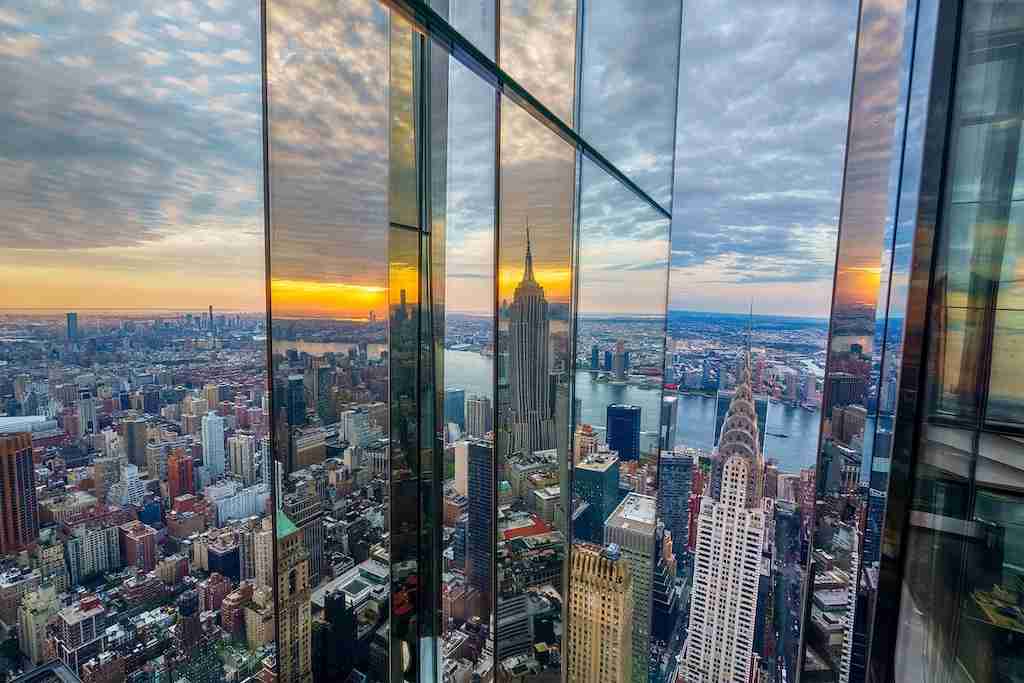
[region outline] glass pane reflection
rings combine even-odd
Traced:
[[[584,138],[663,207],[671,207],[675,134],[676,87],[678,70],[682,4],[655,0],[616,0],[612,2],[586,3],[583,15],[579,94],[579,131]]]
[[[1019,47],[1024,31],[1024,14],[1019,3],[992,3],[972,0],[962,4],[948,165],[934,288],[930,301],[930,358],[926,386],[932,397],[920,429],[914,485],[914,507],[907,532],[909,547],[903,579],[897,660],[903,671],[940,680],[1007,681],[1019,678],[1024,668],[1024,625],[1019,608],[1024,578],[1020,565],[1024,503],[1024,443],[1021,439],[1022,374],[1019,352],[1022,329],[1018,254],[1020,250],[1020,210],[1014,200],[1021,149],[1020,130],[1024,107],[1020,85],[1024,58]]]
[[[494,389],[495,205],[496,171],[495,90],[454,59],[449,66],[449,116],[446,126],[448,155],[444,289],[445,299],[445,343],[443,375],[444,477],[442,577],[442,666],[456,674],[494,671],[494,646],[490,620],[493,598],[492,568],[495,542],[493,514],[497,501],[494,494],[493,454],[495,397]]]
[[[685,449],[673,453],[678,396],[662,396],[669,244],[669,221],[583,156],[580,183],[574,393],[572,568],[568,609],[567,677],[571,680],[647,681],[649,672],[658,681],[676,664],[666,646],[677,631],[682,610],[675,577],[684,575],[688,509],[693,455]],[[621,572],[630,588],[628,596],[601,586],[600,572],[587,566],[592,555]],[[621,557],[611,561],[606,544],[619,544]],[[666,495],[659,499],[659,481],[668,480]],[[631,607],[628,621],[620,613]]]
[[[269,1],[267,51],[271,223],[269,263],[273,385],[277,567],[276,614],[280,645],[277,652],[278,681],[336,680],[357,669],[374,682],[389,679],[391,588],[389,545],[389,442],[387,337],[388,207],[415,207],[415,202],[389,201],[409,183],[401,164],[391,164],[389,106],[389,24],[387,12],[374,0],[320,6],[296,0]],[[352,34],[366,38],[357,45],[344,37]],[[388,168],[396,170],[393,186]]]
[[[515,104],[501,100],[500,185],[497,278],[497,423],[494,446],[497,479],[495,489],[498,504],[493,522],[497,540],[494,582],[496,591],[494,611],[497,677],[501,680],[557,676],[561,668],[563,602],[565,594],[564,568],[567,533],[567,455],[570,425],[569,393],[572,214],[575,151]]]
[[[498,0],[500,4],[499,66],[567,125],[573,125],[573,109],[574,105],[577,13],[577,0]]]
[[[862,2],[858,36],[826,372],[822,392],[822,427],[817,468],[806,473],[800,513],[808,550],[802,642],[801,680],[865,680],[887,490],[889,453],[894,396],[881,405],[883,386],[891,392],[899,380],[892,362],[900,355],[901,332],[888,318],[905,295],[909,231],[913,233],[915,158],[903,155],[912,66],[928,65],[927,59],[913,60],[918,3]],[[907,196],[899,194],[903,182]]]

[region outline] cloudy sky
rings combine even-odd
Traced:
[[[118,5],[108,0],[17,0],[0,6],[0,222],[0,307],[199,307],[211,303],[223,308],[257,309],[263,305],[263,287],[253,286],[263,273],[258,17],[251,3],[228,0],[187,1],[143,0]]]
[[[45,0],[22,0],[0,8],[0,216],[0,307],[101,307],[261,309],[264,267],[258,21],[252,4],[238,0]],[[674,308],[743,311],[752,297],[763,312],[823,316],[828,310],[855,23],[853,2],[686,1],[673,182],[671,174],[673,81],[676,14],[661,3],[617,0],[587,15],[579,125],[606,155],[665,207],[674,198],[671,299]],[[362,316],[385,305],[388,222],[415,222],[407,201],[412,158],[386,149],[409,150],[407,32],[370,0],[336,3],[295,0],[271,5],[268,57],[271,123],[272,274],[275,312]],[[574,160],[571,148],[510,102],[502,103],[499,283],[508,297],[521,273],[528,222],[539,278],[553,300],[566,299]],[[449,65],[447,298],[451,309],[487,311],[494,274],[494,97],[488,86],[459,64]],[[638,313],[656,310],[669,251],[668,222],[588,161],[582,170],[580,306],[584,311]],[[503,3],[502,65],[559,115],[572,117],[574,3],[562,0]],[[492,55],[487,14],[464,2],[453,21]]]

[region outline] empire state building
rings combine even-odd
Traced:
[[[764,497],[764,462],[759,441],[758,421],[751,385],[749,352],[725,419],[715,460],[713,480],[700,501],[688,636],[685,652],[686,680],[690,683],[750,683],[756,664],[753,650],[756,604],[765,527]]]
[[[528,226],[524,275],[515,290],[513,301],[509,308],[508,346],[509,350],[509,428],[511,439],[510,452],[531,452],[555,447],[556,443],[549,371],[549,348],[550,332],[548,304],[543,289],[535,279]]]

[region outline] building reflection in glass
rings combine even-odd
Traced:
[[[817,467],[802,472],[799,512],[807,572],[804,584],[801,680],[865,681],[871,612],[877,587],[881,523],[884,513],[898,376],[896,360],[901,354],[902,325],[888,317],[906,296],[908,226],[899,232],[902,243],[896,243],[900,181],[916,191],[914,180],[903,178],[903,150],[917,3],[867,3],[861,6],[861,26],[858,36],[827,364],[822,391],[822,428]],[[904,167],[914,168],[913,158]]]
[[[389,107],[411,98],[411,35],[374,0],[332,7],[276,0],[267,7],[267,119],[270,220],[268,265],[271,323],[275,466],[276,608],[278,633],[277,672],[279,681],[339,680],[358,670],[374,681],[392,680],[392,633],[392,583],[390,538],[391,421],[389,416],[388,285],[395,268],[389,268],[389,216],[415,221],[416,195],[401,201],[416,184],[415,167],[409,168],[413,147],[411,114],[388,119]],[[367,36],[361,47],[336,38],[354,32]],[[394,41],[396,78],[389,79],[388,51]],[[419,301],[413,277],[411,302]],[[403,80],[400,56],[407,54]]]

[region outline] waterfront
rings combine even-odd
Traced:
[[[766,458],[778,460],[780,471],[794,473],[815,463],[821,412],[774,403],[769,406],[767,433],[764,449]],[[576,376],[576,398],[581,400],[582,411],[581,420],[596,427],[604,427],[606,406],[612,403],[626,403],[641,406],[642,429],[647,442],[657,434],[661,393],[655,389],[645,389],[635,386],[592,381],[589,371],[577,371]],[[680,395],[676,444],[702,449],[708,453],[713,447],[716,399],[698,395]],[[467,394],[491,395],[491,359],[472,351],[445,350],[445,388],[464,388]]]

